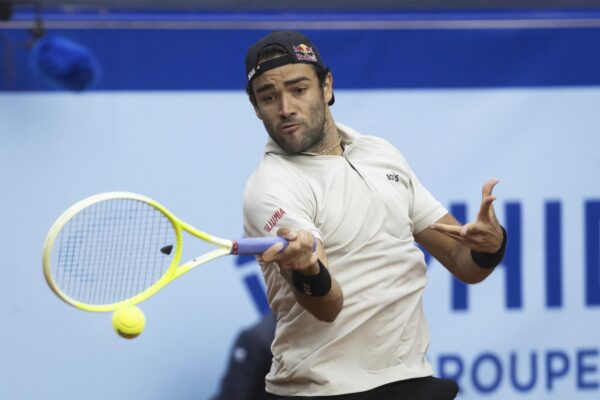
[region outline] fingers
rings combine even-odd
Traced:
[[[295,240],[295,239],[297,236],[297,234],[289,229],[287,228],[281,228],[277,230],[277,235],[286,239],[289,241],[290,240]]]
[[[278,236],[285,238],[288,242],[288,246],[282,252],[283,245],[279,242],[261,254],[261,260],[266,263],[273,262],[277,262],[280,267],[300,271],[305,270],[317,263],[318,256],[314,250],[315,239],[311,232],[305,231],[292,231],[286,228],[282,228],[277,231]]]
[[[471,233],[477,230],[474,224],[456,225],[445,224],[435,223],[430,226],[431,229],[438,231],[448,236],[460,241],[465,238]]]
[[[262,253],[261,258],[264,262],[273,262],[284,247],[283,243],[277,243],[269,248],[269,249]],[[287,228],[281,228],[277,231],[277,235],[287,240],[288,243],[294,241],[298,239],[298,233],[294,232]]]
[[[443,235],[452,239],[457,242],[463,244],[465,239],[461,236],[462,234],[462,227],[458,225],[452,225],[436,223],[430,226],[430,229],[440,232]]]
[[[492,178],[485,183],[482,189],[482,200],[489,196],[491,196],[494,188],[499,182],[499,178]]]
[[[499,182],[498,178],[494,178],[487,181],[484,185],[482,189],[482,203],[478,215],[478,220],[487,223],[495,220],[495,214],[492,203],[497,199],[492,193],[494,188]]]
[[[282,243],[276,243],[264,252],[262,253],[260,257],[263,262],[267,263],[275,261],[276,257],[280,253],[284,246]]]
[[[462,226],[441,224],[433,224],[430,228],[437,231],[459,243],[467,247],[477,251],[488,252],[492,252],[496,251],[498,247],[497,243],[498,241],[496,233],[489,229],[489,225],[484,225],[478,222],[476,223],[469,223]]]
[[[448,224],[435,223],[431,225],[430,224],[430,228],[439,232],[447,234],[452,234],[460,236],[461,226]]]
[[[478,216],[478,220],[486,223],[492,221],[494,213],[492,204],[496,199],[496,197],[492,195],[483,198],[481,205]]]

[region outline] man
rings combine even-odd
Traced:
[[[422,296],[426,281],[424,256],[413,242],[417,241],[463,282],[474,283],[484,280],[503,258],[507,235],[494,216],[492,190],[498,180],[491,180],[484,185],[481,208],[476,222],[461,226],[419,182],[401,154],[384,139],[364,135],[334,121],[329,107],[334,101],[332,74],[324,65],[316,47],[301,32],[273,32],[253,45],[246,56],[247,88],[254,109],[269,135],[264,157],[248,181],[244,197],[244,226],[249,237],[276,233],[290,242],[284,250],[278,243],[260,256],[270,305],[277,318],[276,334],[272,345],[273,364],[266,380],[266,390],[280,398],[308,398],[326,396],[349,400],[426,399],[446,400],[454,398],[458,389],[454,382],[434,378],[426,358],[429,336],[422,309]]]

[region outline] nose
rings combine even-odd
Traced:
[[[279,110],[279,115],[283,118],[285,119],[290,117],[291,116],[295,115],[295,113],[293,105],[293,101],[288,94],[283,94],[280,99]]]

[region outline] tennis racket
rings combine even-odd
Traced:
[[[67,303],[82,310],[96,312],[108,312],[139,303],[149,298],[170,282],[198,266],[225,255],[255,255],[260,254],[276,243],[282,243],[286,247],[288,243],[285,239],[278,237],[245,238],[237,240],[223,239],[198,230],[177,218],[158,202],[141,195],[123,192],[109,192],[95,195],[80,201],[64,212],[55,222],[49,231],[43,247],[43,270],[46,281],[54,293]],[[183,243],[182,236],[183,231],[218,247],[185,263],[180,264]]]

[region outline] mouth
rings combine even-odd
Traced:
[[[289,134],[294,132],[300,128],[301,124],[297,123],[288,123],[281,126],[280,131],[285,134]]]

